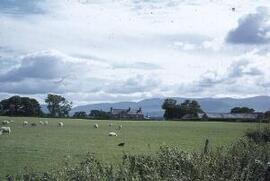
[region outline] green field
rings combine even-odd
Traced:
[[[25,166],[32,168],[37,171],[48,170],[61,166],[67,158],[72,162],[77,162],[83,158],[88,152],[96,154],[98,158],[107,162],[115,163],[119,161],[123,152],[132,154],[143,153],[149,154],[158,150],[160,146],[164,145],[175,146],[187,151],[196,150],[202,150],[205,139],[208,138],[212,147],[230,144],[239,137],[244,135],[244,131],[250,128],[257,128],[259,125],[255,123],[235,123],[213,122],[199,122],[153,121],[100,121],[72,119],[56,119],[34,118],[14,118],[0,117],[0,121],[7,119],[11,119],[15,122],[10,124],[12,132],[10,135],[4,135],[0,136],[0,175],[4,176],[8,173],[17,173],[23,170]],[[45,126],[29,127],[23,127],[23,121],[33,122],[37,122],[48,120],[50,125]],[[118,137],[109,137],[108,134],[111,130],[118,133]],[[59,121],[65,122],[63,128],[56,127]],[[120,124],[124,126],[119,132],[116,129]],[[125,142],[125,146],[121,147],[117,146],[120,142]],[[94,128],[95,122],[99,125],[98,129]],[[113,127],[109,127],[109,123],[113,123]]]

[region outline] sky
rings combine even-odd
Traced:
[[[148,98],[165,97],[235,97],[239,98],[263,95],[270,95],[270,0],[102,0],[0,0],[0,100],[15,95],[34,97],[42,103],[48,93],[60,94],[77,105],[104,102],[136,101]]]

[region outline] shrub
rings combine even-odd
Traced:
[[[256,142],[256,143],[265,142],[270,142],[270,127],[266,127],[262,129],[253,130],[249,130],[246,132],[246,136],[250,139]]]
[[[242,139],[228,147],[223,147],[211,152],[201,153],[197,152],[189,153],[183,151],[177,148],[163,147],[155,154],[151,155],[123,155],[122,163],[116,166],[114,165],[107,165],[96,159],[94,155],[87,155],[86,159],[77,165],[67,165],[55,172],[38,173],[28,172],[18,176],[9,176],[9,180],[42,180],[40,181],[57,180],[77,181],[86,180],[108,180],[112,181],[137,180],[168,180],[172,181],[176,180],[185,181],[266,181],[270,180],[270,143],[266,142],[258,144],[252,140],[246,139]]]

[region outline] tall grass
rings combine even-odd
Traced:
[[[270,142],[265,142],[262,144],[258,144],[254,141],[249,139],[241,139],[237,142],[227,148],[223,147],[211,152],[198,152],[188,153],[176,148],[166,147],[161,147],[159,151],[152,155],[123,155],[122,163],[116,166],[105,164],[96,159],[95,155],[89,154],[79,165],[69,165],[68,163],[63,167],[56,171],[51,171],[43,173],[34,173],[28,170],[24,173],[13,176],[7,176],[7,180],[40,180],[45,181],[49,180],[56,181],[61,180],[74,181],[97,180],[123,181],[126,180],[164,180],[199,181],[270,181]]]

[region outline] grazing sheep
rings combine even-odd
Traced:
[[[119,143],[118,146],[124,146],[126,144],[123,142],[121,143]]]
[[[11,128],[9,127],[1,127],[0,130],[3,134],[4,133],[10,134],[11,132]]]
[[[44,122],[42,121],[39,122],[40,125],[44,125]]]
[[[2,125],[8,125],[10,122],[8,120],[4,120],[2,123]]]
[[[44,121],[44,124],[47,125],[48,125],[48,121]]]
[[[35,123],[31,123],[32,128],[33,127],[37,126],[37,124]]]
[[[58,125],[59,127],[63,127],[64,125],[64,123],[63,122],[59,122]]]
[[[118,135],[114,132],[109,132],[109,136],[116,136]]]
[[[94,128],[98,128],[98,124],[96,124],[95,123]]]
[[[23,124],[23,126],[27,126],[28,125],[28,121],[24,121]]]

